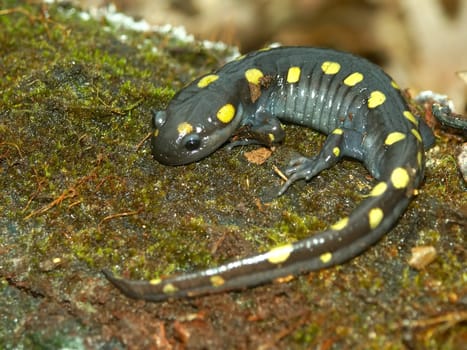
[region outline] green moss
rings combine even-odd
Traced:
[[[143,237],[126,247],[124,237],[136,235],[141,229],[142,221],[157,221],[157,216],[163,217],[163,212],[138,220],[138,214],[160,202],[163,192],[154,191],[155,165],[148,154],[147,143],[138,151],[136,146],[150,130],[151,109],[164,107],[175,92],[165,80],[174,73],[166,70],[168,54],[154,54],[154,49],[164,39],[157,34],[149,37],[127,30],[108,27],[108,31],[102,30],[102,22],[90,20],[84,26],[76,11],[59,5],[47,7],[48,18],[44,17],[39,6],[22,4],[12,1],[2,1],[0,43],[4,76],[0,81],[1,92],[0,149],[3,163],[1,180],[3,221],[10,227],[18,227],[21,244],[28,247],[27,265],[38,267],[43,258],[69,254],[93,268],[123,261],[116,258],[116,249],[128,248],[126,255],[144,257]],[[149,244],[149,251],[172,255],[174,246],[181,247],[180,241],[165,236],[169,243]],[[186,263],[207,264],[206,254],[196,252],[185,258]],[[187,229],[198,232],[205,228],[201,217],[199,222],[192,221]],[[159,237],[161,231],[172,232],[171,236],[184,237],[177,231],[165,230],[161,222],[153,232]],[[137,267],[153,266],[144,258],[135,258]],[[10,252],[10,259],[18,258],[22,252],[15,250]],[[126,41],[115,40],[117,35],[125,35]],[[188,73],[186,63],[177,70]],[[211,58],[212,67],[218,62]],[[121,223],[127,224],[125,228],[119,227]],[[171,261],[163,256],[162,261]]]
[[[318,232],[322,230],[326,227],[326,224],[321,221],[315,216],[303,215],[293,212],[285,211],[282,215],[282,219],[268,236],[275,245],[283,244],[292,240],[299,240],[304,238],[310,236],[310,232]]]
[[[302,329],[298,330],[293,333],[292,338],[298,343],[302,345],[311,344],[315,344],[316,340],[320,333],[321,328],[319,325],[313,324],[308,324],[307,326]]]

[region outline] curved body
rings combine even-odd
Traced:
[[[278,195],[282,195],[292,183],[299,179],[309,180],[321,171],[332,166],[345,156],[361,160],[377,182],[371,192],[348,217],[342,218],[326,230],[301,241],[277,247],[264,253],[205,270],[152,281],[135,281],[116,278],[109,271],[103,271],[108,279],[129,297],[157,301],[169,298],[187,297],[254,286],[282,277],[320,269],[342,263],[363,252],[391,228],[405,210],[415,190],[423,179],[424,165],[424,149],[433,143],[433,137],[425,124],[411,113],[396,84],[379,67],[361,58],[334,50],[300,47],[285,47],[259,51],[245,56],[227,64],[216,72],[200,77],[178,93],[165,111],[158,112],[154,117],[155,130],[152,140],[153,155],[159,162],[170,165],[180,165],[196,161],[210,154],[234,137],[231,146],[253,143],[269,145],[281,141],[284,136],[280,121],[302,125],[318,130],[328,135],[320,153],[312,158],[300,157],[291,161],[285,172],[289,177]]]

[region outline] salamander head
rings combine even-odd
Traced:
[[[168,165],[182,165],[197,161],[211,154],[226,142],[238,127],[243,116],[243,109],[241,104],[226,103],[220,104],[212,99],[191,97],[193,98],[177,100],[176,96],[165,111],[154,112],[153,122],[155,129],[152,136],[151,144],[154,157],[158,162]]]

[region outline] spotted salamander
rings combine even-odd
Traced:
[[[104,275],[128,297],[156,301],[172,298],[189,297],[255,286],[285,277],[342,263],[365,251],[392,227],[407,207],[410,199],[423,179],[424,167],[424,150],[433,144],[433,135],[424,122],[411,113],[395,82],[377,66],[360,57],[328,49],[301,47],[282,47],[253,52],[227,64],[217,71],[198,78],[176,94],[165,111],[155,113],[153,121],[155,128],[152,138],[152,151],[156,160],[165,165],[181,165],[197,161],[209,155],[223,145],[230,142],[230,147],[252,143],[270,145],[281,141],[285,136],[281,122],[307,126],[328,135],[319,154],[311,158],[301,157],[292,160],[285,171],[288,179],[277,194],[282,195],[291,184],[300,179],[309,180],[325,169],[334,165],[344,157],[352,157],[362,162],[377,181],[374,187],[351,214],[333,223],[327,230],[300,241],[276,247],[266,252],[205,270],[151,281],[139,281],[116,278],[106,269]]]

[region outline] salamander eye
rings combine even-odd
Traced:
[[[201,144],[201,142],[200,138],[198,134],[191,134],[186,137],[184,141],[184,147],[189,151],[193,151],[199,148]]]

